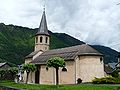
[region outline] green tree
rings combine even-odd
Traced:
[[[27,84],[28,80],[29,73],[32,72],[36,71],[36,67],[35,64],[23,64],[23,67],[22,67],[25,72],[26,70],[26,74],[27,74],[25,83]]]
[[[54,67],[56,70],[56,85],[59,85],[59,77],[58,73],[59,67],[65,67],[65,62],[63,58],[59,57],[54,57],[50,58],[47,62],[46,69],[48,69],[50,67]]]
[[[9,69],[8,67],[8,72],[11,73],[11,74],[14,78],[15,76],[18,72],[18,68],[16,67],[10,67]]]
[[[6,71],[6,69],[0,69],[0,78],[1,78],[5,75]]]

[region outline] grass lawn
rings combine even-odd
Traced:
[[[30,84],[17,84],[11,81],[0,81],[0,86],[12,87],[17,88],[25,89],[30,90],[120,90],[120,86],[108,85],[96,85],[94,84],[95,85],[91,84],[86,84],[72,85],[60,85],[60,87],[58,88],[54,85],[44,85]]]

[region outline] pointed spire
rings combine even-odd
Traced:
[[[37,35],[49,35],[48,31],[46,18],[45,11],[45,6],[44,9],[42,17],[38,31],[36,34]]]

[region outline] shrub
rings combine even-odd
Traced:
[[[111,73],[112,77],[119,77],[119,75],[118,71],[114,71]]]
[[[18,68],[16,67],[11,67],[8,69],[8,73],[11,73],[14,77],[18,72]]]
[[[97,84],[120,84],[120,78],[110,77],[105,77],[101,78],[95,78],[92,82],[92,83]]]
[[[18,68],[16,67],[9,67],[11,68],[4,69],[0,69],[0,80],[12,80],[16,77],[15,76],[18,72]]]
[[[77,84],[83,83],[82,82],[81,78],[78,78],[77,80]]]
[[[6,71],[5,69],[0,69],[0,77],[3,77],[5,75]]]

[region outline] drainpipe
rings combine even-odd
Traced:
[[[75,60],[75,85],[76,83],[76,58]]]
[[[53,83],[55,86],[55,71],[53,67]]]
[[[77,68],[77,63],[76,63],[78,56],[76,56],[74,60],[75,60],[75,84],[78,84],[76,83],[77,77],[76,75],[78,74],[76,74],[77,70],[76,72]]]

